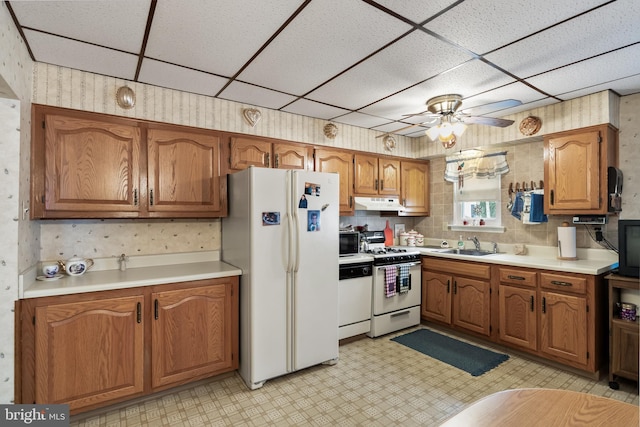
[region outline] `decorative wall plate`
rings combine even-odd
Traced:
[[[383,137],[383,142],[385,150],[389,151],[393,151],[394,150],[396,146],[396,142],[394,138],[390,135],[387,135]]]
[[[248,108],[243,110],[243,115],[248,124],[252,127],[256,127],[254,126],[260,121],[261,117],[261,112],[258,110],[254,108]]]
[[[330,139],[335,139],[338,133],[338,129],[336,125],[332,123],[328,123],[330,124],[325,125],[323,129],[325,136]]]
[[[126,109],[130,109],[134,107],[136,100],[135,93],[130,87],[126,86],[122,86],[117,90],[116,95],[116,99],[117,103],[121,108]]]
[[[541,120],[537,117],[529,116],[522,120],[519,126],[519,129],[522,134],[526,136],[530,136],[536,134],[540,130],[541,126]]]

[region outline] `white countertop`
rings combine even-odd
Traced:
[[[63,275],[61,279],[44,281],[36,280],[40,267],[35,265],[19,276],[20,298],[30,298],[119,289],[225,277],[241,275],[242,271],[238,268],[219,260],[217,251],[168,255],[136,256],[130,257],[126,271],[116,269],[118,259],[95,259],[95,266],[84,274],[80,276],[73,276]]]
[[[557,248],[541,246],[527,246],[527,255],[515,255],[513,251],[513,245],[500,245],[499,253],[480,256],[466,255],[461,255],[453,253],[442,253],[448,249],[414,247],[410,249],[416,249],[423,255],[436,257],[505,265],[520,267],[535,268],[555,271],[595,275],[603,274],[617,267],[619,258],[615,252],[603,249],[593,249],[577,248],[578,260],[563,260],[557,259]]]

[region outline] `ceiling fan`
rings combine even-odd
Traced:
[[[439,140],[445,148],[450,148],[454,146],[456,142],[456,137],[460,137],[466,128],[466,124],[476,124],[500,127],[507,127],[515,122],[511,120],[488,117],[480,115],[470,115],[458,110],[462,104],[462,96],[457,94],[448,94],[431,98],[426,102],[427,110],[423,112],[405,115],[405,117],[426,116],[431,118],[423,122],[410,125],[396,130],[390,133],[395,133],[418,126],[424,125],[428,126],[427,135],[433,140]],[[505,100],[479,106],[473,109],[477,111],[493,111],[520,105],[521,101],[513,99]],[[389,134],[384,134],[377,137],[382,137]]]

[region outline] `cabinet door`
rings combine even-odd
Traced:
[[[152,293],[153,308],[152,337],[152,387],[155,388],[182,383],[228,371],[234,366],[233,349],[234,340],[232,336],[234,319],[232,285],[223,283],[213,285]]]
[[[490,282],[460,277],[454,277],[452,321],[453,324],[478,333],[489,336],[490,334]]]
[[[545,190],[545,200],[548,214],[565,210],[599,210],[601,206],[600,191],[600,180],[605,178],[600,176],[600,153],[601,133],[595,130],[563,136],[545,138],[545,167],[546,175],[545,180],[548,184],[548,191]]]
[[[338,173],[340,177],[340,215],[350,216],[354,214],[353,191],[353,154],[343,151],[338,151],[322,149],[317,149],[314,154],[315,160],[315,171],[322,172],[329,172]]]
[[[533,350],[537,350],[537,333],[536,322],[537,314],[535,305],[536,289],[525,289],[512,286],[499,285],[499,336],[501,341]]]
[[[274,143],[273,146],[273,167],[281,169],[312,170],[313,166],[311,161],[312,155],[312,149],[307,146],[298,144]]]
[[[452,276],[433,272],[427,270],[423,270],[422,279],[422,295],[421,314],[423,318],[451,324],[451,288],[453,284]]]
[[[379,194],[384,195],[400,195],[400,161],[386,158],[379,158],[379,177],[380,181],[379,190]]]
[[[428,216],[430,207],[429,192],[429,162],[421,162],[401,161],[401,201],[406,210],[400,215],[413,215]]]
[[[380,186],[378,171],[378,157],[359,153],[354,154],[355,171],[354,194],[362,196],[377,196],[379,192],[379,184]]]
[[[272,167],[272,161],[271,156],[272,146],[271,142],[254,138],[232,137],[230,144],[230,168],[232,172],[245,169],[251,166],[260,167]]]
[[[69,403],[71,411],[143,392],[144,356],[144,326],[142,322],[143,296],[132,296],[46,306],[36,308],[36,349],[35,353],[36,403],[47,404]]]
[[[639,347],[639,343],[638,326],[636,322],[630,322],[625,325],[625,321],[616,321],[611,324],[612,343],[611,354],[611,374],[621,376],[625,378],[637,380],[639,371],[638,367]]]
[[[99,121],[56,115],[45,115],[45,180],[44,209],[49,211],[106,212],[122,212],[135,213],[139,211],[139,197],[140,179],[139,174],[140,152],[140,131],[138,127],[106,121]]]
[[[584,365],[587,363],[587,350],[588,346],[587,337],[587,316],[586,297],[567,295],[550,292],[541,292],[542,301],[541,332],[540,350],[544,353],[569,361]]]
[[[220,193],[220,141],[218,137],[208,134],[160,129],[148,129],[148,208],[150,213],[166,212],[169,216],[181,212],[192,213],[201,216],[219,216],[222,206]]]

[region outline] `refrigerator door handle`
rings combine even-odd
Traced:
[[[292,203],[288,206],[290,206],[293,213],[294,223],[293,231],[294,233],[294,246],[291,247],[291,251],[294,256],[294,261],[293,272],[296,273],[299,271],[300,261],[300,223],[296,201],[292,200]],[[293,200],[293,196],[297,194],[298,171],[291,171],[291,185],[292,191],[290,193]]]
[[[293,269],[294,261],[292,248],[293,248],[295,229],[295,222],[293,216],[295,211],[292,207],[292,194],[291,189],[293,188],[291,172],[287,170],[286,177],[286,182],[285,184],[287,189],[286,202],[287,237],[288,248],[287,249],[287,273],[292,273]]]

